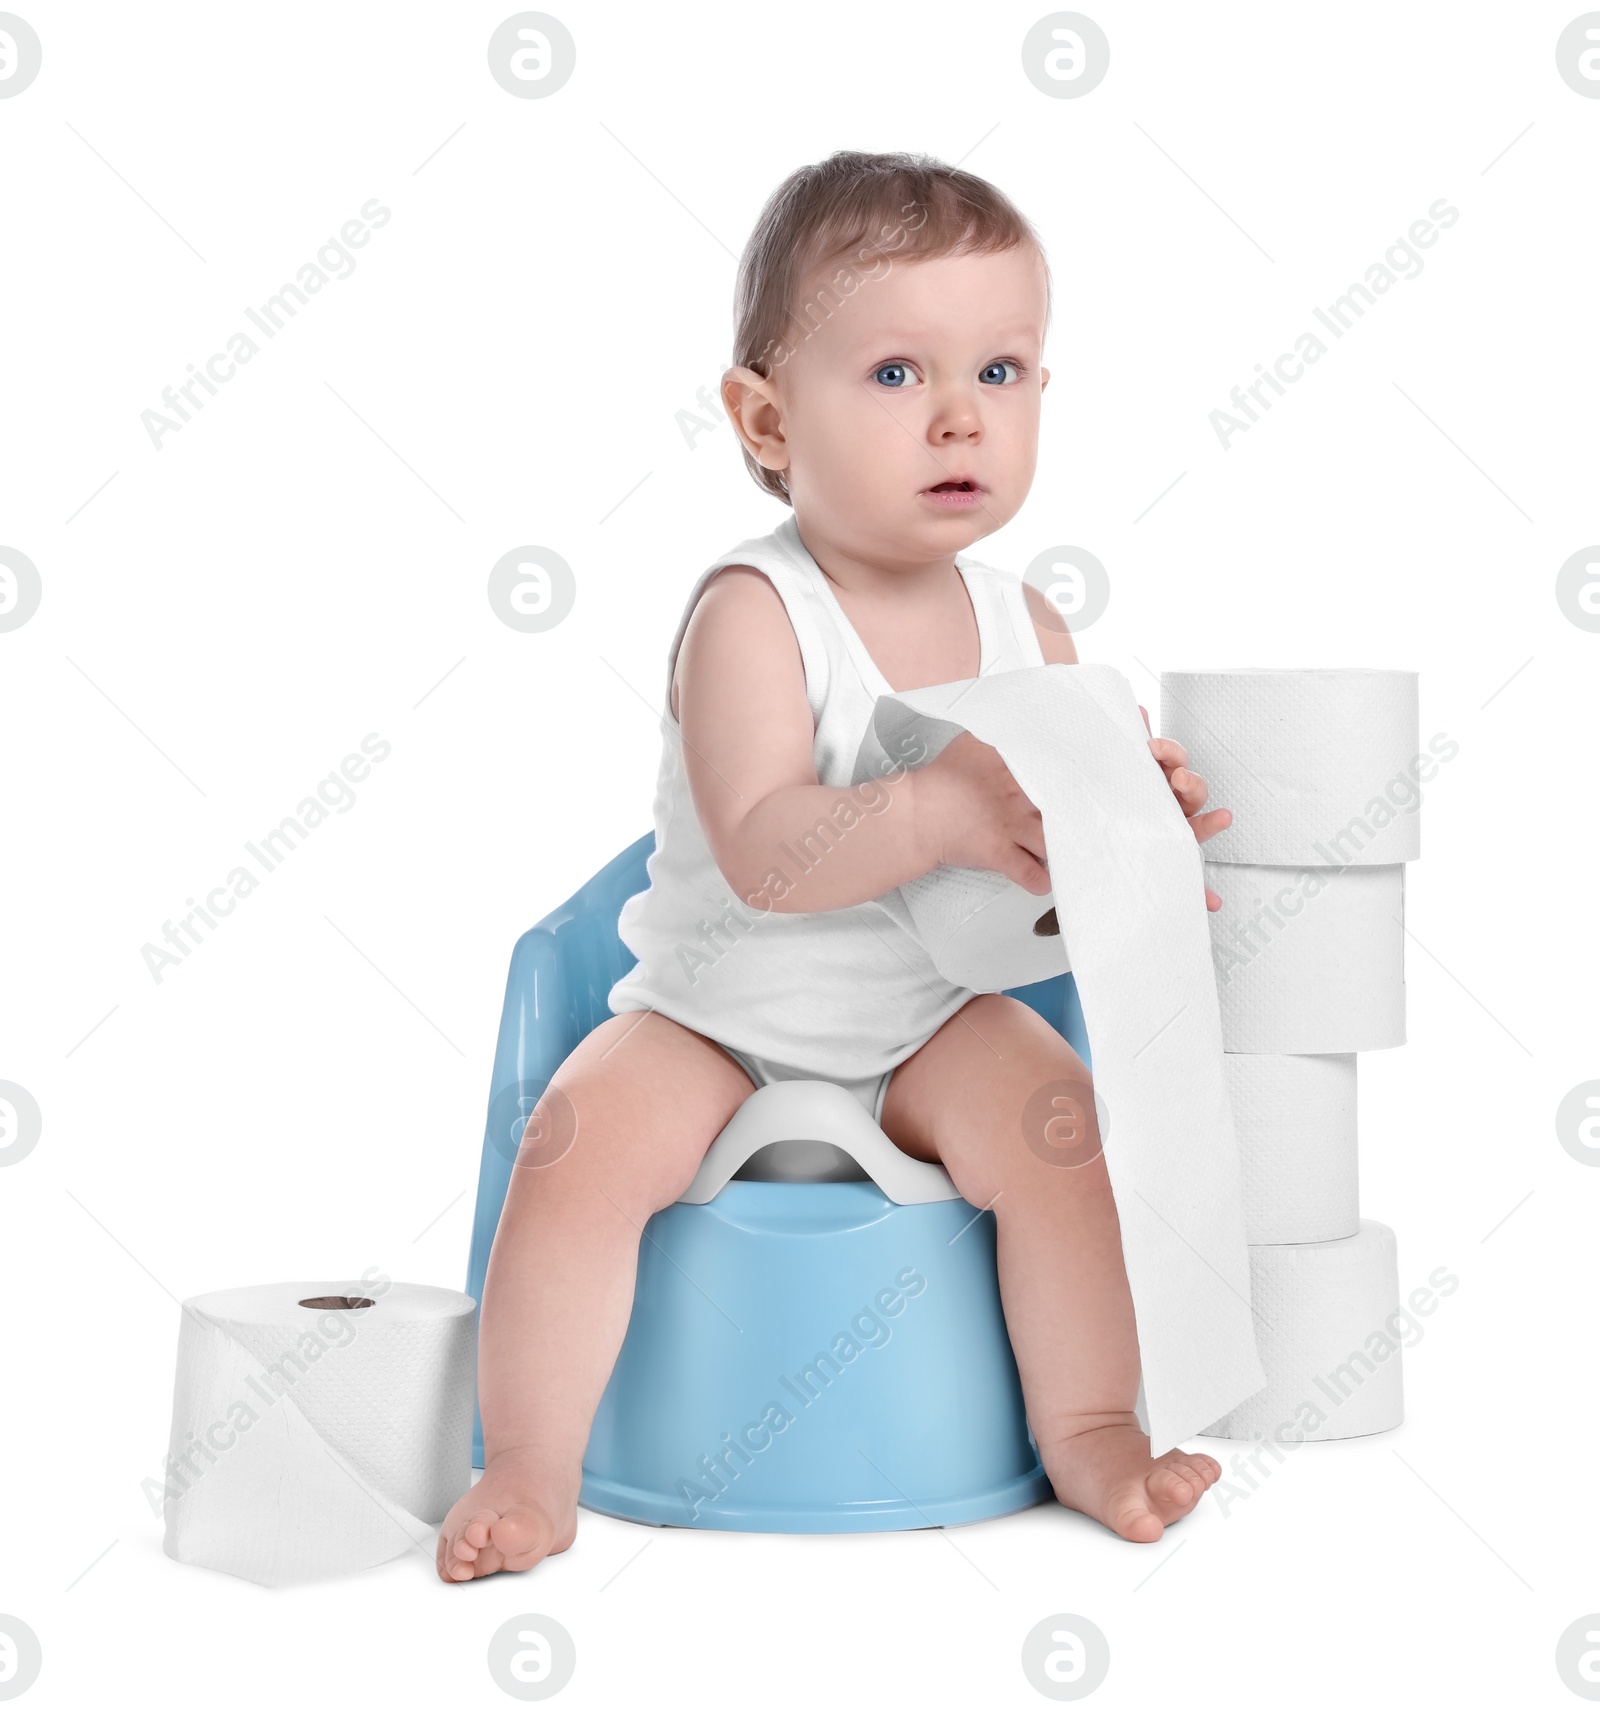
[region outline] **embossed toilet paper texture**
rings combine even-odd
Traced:
[[[1353,1236],[1359,1228],[1356,1055],[1290,1055],[1226,1053],[1224,1063],[1240,1156],[1248,1243],[1253,1245],[1314,1242]]]
[[[1404,865],[1326,869],[1207,862],[1204,877],[1223,902],[1209,921],[1225,1048],[1231,1053],[1318,1054],[1364,1051],[1402,1045],[1405,1040],[1404,915]]]
[[[1054,895],[1036,895],[992,871],[943,866],[902,885],[899,891],[915,931],[942,976],[974,992],[998,992],[1047,980],[1070,970],[1068,951],[1060,931],[1047,936],[1036,932],[1036,923],[1054,908]]]
[[[1205,1432],[1221,1437],[1250,1440],[1258,1435],[1289,1440],[1335,1440],[1376,1433],[1398,1426],[1404,1417],[1400,1335],[1388,1324],[1399,1312],[1397,1249],[1394,1231],[1379,1222],[1363,1221],[1355,1236],[1325,1243],[1254,1246],[1250,1251],[1262,1356],[1271,1384],[1221,1418]]]
[[[1104,1143],[1138,1329],[1145,1403],[1154,1452],[1171,1448],[1265,1385],[1252,1320],[1239,1161],[1225,1083],[1217,989],[1212,969],[1199,847],[1148,745],[1149,740],[1129,683],[1110,666],[1049,664],[886,697],[925,721],[957,725],[998,750],[1041,815],[1058,916],[1071,957],[1093,1055],[1096,1092],[1109,1114]]]
[[[378,1296],[371,1281],[286,1282],[217,1292],[186,1300],[181,1321],[168,1475],[165,1551],[173,1558],[273,1586],[348,1574],[417,1550],[431,1563],[438,1524],[471,1480],[471,1431],[475,1392],[476,1305],[470,1296],[443,1288],[393,1282]],[[372,1296],[371,1309],[334,1311],[300,1307],[301,1298]]]
[[[1420,857],[1418,677],[1414,672],[1360,669],[1235,669],[1162,674],[1161,731],[1189,751],[1190,764],[1209,784],[1209,805],[1231,808],[1233,823],[1208,841],[1206,857],[1215,862],[1336,867],[1403,863]]]

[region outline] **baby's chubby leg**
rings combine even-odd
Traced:
[[[1119,1221],[1099,1143],[1089,1073],[1069,1044],[1030,1008],[1005,995],[975,997],[894,1073],[885,1099],[882,1128],[906,1153],[942,1161],[964,1199],[996,1216],[999,1279],[1005,1316],[1041,1461],[1060,1502],[1094,1517],[1130,1541],[1155,1542],[1168,1524],[1190,1511],[1221,1472],[1215,1459],[1174,1449],[1155,1460],[1134,1412],[1140,1365],[1133,1308],[1123,1264]]]
[[[744,1070],[709,1040],[654,1013],[630,1013],[603,1022],[564,1062],[530,1119],[493,1245],[480,1314],[478,1381],[486,1454],[485,1476],[455,1504],[442,1526],[436,1557],[440,1578],[456,1583],[502,1570],[524,1570],[573,1542],[582,1461],[590,1425],[629,1323],[642,1228],[653,1213],[680,1198],[717,1133],[754,1088]]]

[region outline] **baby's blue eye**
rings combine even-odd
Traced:
[[[983,383],[999,385],[1018,378],[1020,373],[1017,366],[1011,362],[999,361],[986,366],[980,373],[980,379]]]
[[[874,379],[884,386],[891,387],[900,387],[906,385],[910,378],[910,373],[906,365],[898,363],[882,365],[875,373]]]

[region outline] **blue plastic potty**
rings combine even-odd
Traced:
[[[1029,1507],[1051,1493],[1028,1429],[997,1290],[994,1216],[963,1201],[942,1168],[903,1155],[847,1091],[823,1082],[788,1082],[755,1090],[714,1143],[685,1197],[646,1224],[630,1325],[587,1443],[580,1500],[590,1509],[646,1523],[747,1531],[841,1532],[963,1524]],[[578,1041],[608,1015],[608,990],[633,961],[615,933],[621,903],[647,885],[648,834],[519,940],[513,952],[486,1129],[467,1289],[478,1298],[523,1126],[549,1079]],[[1071,976],[1014,991],[1089,1058]],[[475,1426],[475,1462],[483,1464],[481,1425]]]

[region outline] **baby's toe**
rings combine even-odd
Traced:
[[[1204,1454],[1188,1454],[1185,1459],[1185,1465],[1200,1478],[1202,1489],[1209,1488],[1221,1475],[1221,1465],[1213,1458]]]
[[[1159,1540],[1164,1532],[1163,1519],[1152,1510],[1142,1487],[1128,1493],[1123,1504],[1116,1511],[1113,1517],[1113,1527],[1120,1536],[1132,1542],[1150,1543]]]
[[[485,1509],[473,1515],[462,1529],[458,1538],[457,1546],[470,1548],[473,1552],[462,1557],[475,1557],[476,1552],[489,1544],[494,1524],[498,1521],[499,1513]]]
[[[436,1566],[442,1579],[449,1581],[464,1581],[496,1569],[481,1562],[490,1538],[490,1529],[498,1515],[490,1511],[481,1511],[453,1530],[447,1526],[441,1533],[436,1553]]]
[[[1151,1472],[1145,1484],[1151,1500],[1165,1523],[1171,1523],[1191,1510],[1209,1485],[1204,1472],[1189,1469],[1179,1462],[1161,1465]]]
[[[512,1570],[527,1569],[548,1553],[553,1541],[554,1529],[550,1519],[542,1510],[530,1508],[509,1510],[496,1519],[490,1530],[490,1536],[494,1547],[504,1558],[506,1568]]]
[[[1220,1470],[1213,1461],[1201,1455],[1174,1454],[1169,1467],[1180,1473],[1194,1486],[1198,1493],[1203,1493],[1211,1484]]]

